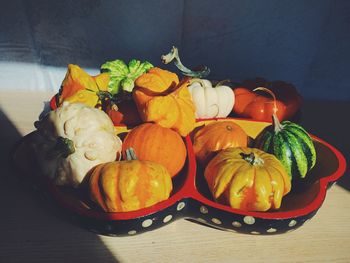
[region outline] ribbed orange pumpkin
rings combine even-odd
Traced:
[[[184,166],[187,154],[186,147],[182,138],[178,133],[169,128],[165,128],[156,123],[144,123],[132,129],[127,135],[123,143],[123,152],[129,148],[133,148],[139,160],[146,160],[155,162],[161,164],[167,168],[172,177],[178,174]]]
[[[264,152],[258,149],[245,147],[235,147],[226,149],[219,152],[209,163],[205,169],[204,175],[208,184],[210,190],[215,200],[221,203],[230,205],[233,208],[249,211],[265,211],[271,208],[276,209],[280,208],[282,199],[291,189],[291,181],[281,162],[273,155]]]
[[[208,124],[196,132],[193,138],[193,144],[194,152],[198,161],[204,165],[219,151],[231,147],[246,147],[248,143],[248,136],[242,128],[237,124],[231,121],[216,121]]]
[[[168,199],[172,190],[172,181],[169,173],[166,168],[159,164],[147,161],[131,160],[125,161],[117,161],[101,164],[94,167],[87,175],[86,180],[88,187],[90,199],[106,212],[124,212],[136,210],[151,206],[157,203]]]

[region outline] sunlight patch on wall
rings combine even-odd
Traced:
[[[48,91],[57,92],[59,89],[63,79],[64,79],[67,69],[66,67],[58,67],[42,65],[33,63],[15,62],[0,61],[0,90],[14,90],[37,91]],[[99,73],[99,69],[87,68],[83,69],[92,75],[96,75]]]

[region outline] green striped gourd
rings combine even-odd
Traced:
[[[273,114],[273,124],[266,127],[255,139],[254,146],[266,152],[274,154],[281,162],[292,179],[304,178],[309,170],[316,164],[316,151],[312,140],[308,133],[299,125],[289,121],[284,121],[280,123],[275,114]]]

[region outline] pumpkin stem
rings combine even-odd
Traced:
[[[228,131],[232,131],[233,130],[232,126],[228,125],[227,124],[226,128]]]
[[[129,148],[125,150],[126,154],[126,159],[129,161],[133,160],[137,160],[137,157],[135,152],[133,148]]]
[[[178,50],[174,45],[171,50],[168,54],[164,55],[161,56],[162,63],[167,64],[168,64],[174,60],[175,60],[174,63],[177,68],[181,71],[183,75],[193,77],[199,78],[203,78],[209,75],[210,71],[209,67],[203,66],[205,67],[201,70],[192,70],[184,66],[181,61],[178,52]]]
[[[216,88],[223,85],[223,84],[227,83],[231,83],[231,80],[229,79],[224,79],[226,80],[222,80],[217,83],[214,88]]]
[[[273,114],[272,117],[273,117],[274,131],[276,133],[280,132],[283,128],[283,126],[280,122],[277,116],[275,115],[277,114]]]
[[[57,139],[54,149],[56,151],[63,157],[66,158],[71,154],[75,152],[75,149],[73,141],[67,138],[66,138],[59,136]]]
[[[241,157],[246,161],[252,165],[254,166],[259,165],[265,164],[264,163],[263,159],[256,157],[254,153],[252,152],[248,154],[246,154],[242,152],[241,154],[240,152]]]
[[[280,122],[276,114],[278,110],[276,101],[277,101],[275,94],[269,89],[268,89],[264,87],[258,87],[253,90],[254,91],[262,91],[266,92],[272,96],[273,98],[273,102],[274,104],[272,118],[273,118],[274,130],[276,133],[282,130],[283,127]]]
[[[276,102],[277,100],[275,95],[271,90],[264,87],[258,87],[254,89],[253,92],[258,91],[262,91],[266,92],[270,95],[272,96],[274,104],[273,110],[273,114],[276,114],[278,110]]]
[[[198,83],[204,88],[206,85],[202,79],[198,78],[192,78],[194,79],[190,79],[189,82],[190,85],[194,83]]]
[[[103,100],[111,99],[112,97],[111,93],[110,93],[107,91],[103,91],[99,90],[97,93],[97,95],[100,101],[105,101]]]

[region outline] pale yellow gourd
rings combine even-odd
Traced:
[[[64,102],[62,106],[53,111],[49,112],[42,120],[36,123],[37,130],[33,142],[33,146],[37,161],[43,175],[51,178],[56,185],[67,185],[75,187],[79,185],[89,170],[93,167],[99,164],[116,160],[118,154],[121,150],[122,144],[121,140],[116,136],[113,124],[107,114],[100,110],[80,103],[74,103]]]

